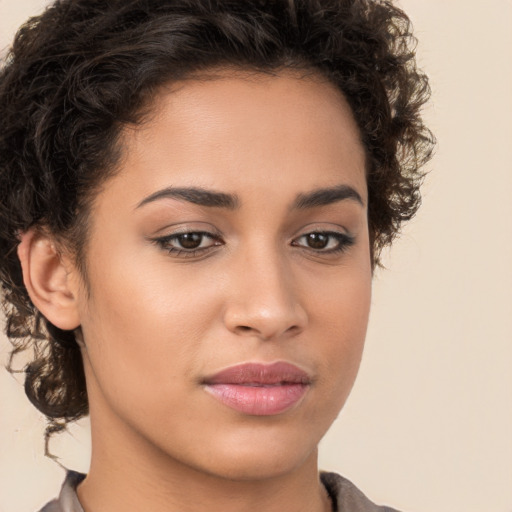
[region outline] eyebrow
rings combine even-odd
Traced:
[[[296,199],[293,205],[293,208],[298,209],[306,209],[324,206],[344,200],[354,200],[362,206],[365,206],[361,196],[353,187],[346,185],[340,185],[335,187],[319,189],[305,194],[299,194]]]
[[[172,198],[189,202],[195,204],[208,207],[225,208],[233,211],[239,207],[239,201],[236,195],[234,195],[193,187],[180,188],[168,187],[152,194],[145,198],[135,208],[139,208],[149,203],[165,198]]]
[[[155,201],[166,198],[176,199],[207,207],[224,208],[230,210],[234,210],[239,208],[240,202],[236,195],[213,191],[202,188],[194,187],[170,187],[157,191],[145,198],[136,206],[136,209]],[[360,194],[353,187],[346,185],[340,185],[334,187],[318,189],[308,193],[298,195],[292,205],[292,209],[306,209],[324,206],[344,200],[354,200],[362,206],[365,206]]]

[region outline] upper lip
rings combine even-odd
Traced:
[[[245,363],[229,367],[203,380],[206,385],[222,384],[247,385],[267,385],[300,384],[306,385],[311,383],[311,377],[305,371],[290,363],[284,362],[276,362],[271,364],[261,363]]]

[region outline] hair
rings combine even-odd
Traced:
[[[61,330],[45,319],[32,303],[24,285],[17,250],[21,234],[33,227],[44,229],[71,248],[82,271],[87,238],[87,222],[90,205],[100,186],[115,173],[122,151],[118,140],[124,125],[142,123],[160,86],[226,66],[269,74],[287,68],[318,72],[336,86],[348,101],[360,131],[367,158],[368,213],[373,266],[379,264],[380,251],[398,235],[402,223],[414,215],[420,203],[419,187],[425,172],[421,170],[430,157],[435,139],[423,123],[420,112],[430,93],[427,79],[415,64],[415,44],[410,22],[402,10],[384,0],[58,0],[39,16],[31,19],[20,29],[0,71],[0,275],[7,334],[13,345],[9,367],[17,353],[32,348],[31,361],[25,368],[25,390],[29,399],[50,421],[49,433],[88,413],[88,404],[81,353],[73,332]]]

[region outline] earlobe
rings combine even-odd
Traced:
[[[35,307],[51,322],[57,327],[64,330],[71,330],[77,328],[80,324],[76,294],[77,290],[74,281],[71,277],[69,266],[58,250],[54,240],[51,236],[35,229],[31,229],[21,235],[21,241],[18,247],[18,255],[22,268],[24,284]]]

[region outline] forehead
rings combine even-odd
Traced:
[[[122,138],[123,158],[117,177],[123,187],[138,188],[138,195],[148,195],[163,186],[190,185],[233,190],[246,188],[283,190],[300,187],[308,189],[334,185],[348,181],[357,186],[362,197],[366,195],[364,151],[357,126],[346,100],[336,87],[319,75],[285,71],[274,75],[223,70],[216,73],[171,84],[159,92],[154,101],[149,119],[139,127],[125,129]]]

